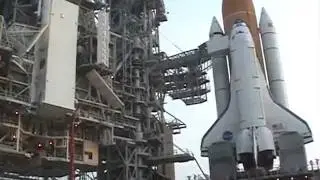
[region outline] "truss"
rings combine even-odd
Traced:
[[[76,99],[78,107],[79,122],[75,123],[75,162],[78,179],[121,179],[125,180],[138,179],[174,179],[173,159],[166,164],[151,163],[153,157],[167,158],[174,154],[173,149],[172,132],[186,127],[184,123],[176,118],[172,121],[166,122],[164,115],[164,97],[167,92],[163,88],[164,70],[156,67],[164,60],[160,53],[158,30],[160,23],[166,21],[164,4],[162,0],[142,1],[127,1],[111,0],[107,2],[97,1],[70,1],[80,7],[78,22],[76,88]],[[0,67],[0,129],[0,159],[4,177],[15,179],[36,179],[41,177],[54,179],[68,174],[68,148],[70,119],[68,117],[56,119],[38,114],[40,102],[36,102],[30,97],[35,93],[32,88],[37,78],[34,74],[35,64],[39,60],[35,54],[49,25],[44,23],[42,11],[43,1],[25,0],[5,1],[0,6],[2,14],[0,21],[1,34],[0,51],[1,58],[6,60]],[[87,161],[88,155],[85,148],[87,143],[97,145],[99,157],[94,164]],[[110,98],[116,99],[119,106],[112,104]],[[96,80],[93,78],[90,72],[94,72]]]

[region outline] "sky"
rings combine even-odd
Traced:
[[[320,9],[320,4],[319,0],[254,0],[258,21],[260,17],[261,8],[265,7],[268,13],[271,17],[277,30],[280,53],[284,73],[286,81],[287,91],[289,102],[289,109],[308,122],[313,132],[314,142],[306,146],[308,160],[320,158],[320,131],[317,129],[320,124],[320,116],[318,112],[320,105],[320,95],[316,93],[320,91],[320,71],[316,72],[316,68],[320,66],[319,60],[320,56],[320,18],[318,12]],[[222,0],[165,0],[165,4],[168,15],[168,22],[163,23],[160,27],[160,48],[169,55],[171,55],[181,52],[177,47],[184,51],[195,48],[202,43],[208,40],[208,35],[211,21],[213,16],[216,16],[220,22],[222,22],[221,11]],[[173,114],[187,124],[187,129],[183,129],[180,135],[174,135],[174,143],[181,147],[194,153],[202,168],[208,173],[208,159],[200,157],[200,145],[201,139],[204,134],[217,118],[214,93],[214,89],[212,77],[212,71],[208,73],[210,80],[211,92],[208,96],[208,102],[199,105],[187,106],[181,101],[177,100],[173,101],[169,98],[166,99],[167,105],[165,106],[166,110]],[[190,162],[186,163],[175,163],[176,180],[181,180],[186,179],[186,175],[201,174],[195,162]]]

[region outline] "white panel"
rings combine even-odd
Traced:
[[[98,38],[97,39],[97,64],[100,64],[109,67],[109,44],[110,40],[109,23],[109,14],[105,9],[101,9],[98,14],[97,33]]]
[[[49,37],[48,48],[47,65],[46,80],[45,97],[43,102],[49,104],[56,106],[61,107],[68,109],[74,109],[75,87],[76,58],[77,33],[77,29],[78,13],[79,9],[77,5],[72,4],[65,0],[54,0],[52,4],[49,28]]]

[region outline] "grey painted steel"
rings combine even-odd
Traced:
[[[270,90],[273,96],[273,99],[278,103],[286,107],[288,107],[288,100],[286,92],[285,82],[280,56],[279,46],[277,40],[277,36],[275,28],[271,19],[264,8],[263,7],[261,14],[260,23],[259,23],[264,53],[266,66],[268,77],[269,82]]]
[[[318,173],[315,173],[314,177],[312,177],[312,180],[320,180],[320,172],[316,172]]]
[[[227,108],[230,97],[230,87],[228,69],[227,61],[226,56],[221,56],[223,57],[212,58],[213,75],[215,92],[217,115],[220,116],[226,108]],[[209,35],[210,37],[210,41],[214,41],[215,39],[223,36],[223,32],[216,18],[214,16],[213,18]]]
[[[278,143],[279,147],[280,167],[280,171],[283,173],[302,173],[308,172],[307,165],[307,159],[305,150],[303,137],[298,133],[296,132],[286,132],[279,136],[279,140]]]
[[[230,178],[236,179],[236,170],[237,164],[235,156],[234,147],[232,143],[225,141],[224,142],[220,142],[214,143],[209,147],[209,158],[210,178],[212,180],[221,179],[226,179],[224,178],[232,179]]]
[[[41,77],[45,77],[43,73],[44,72],[40,72],[40,62],[42,58],[40,56],[40,52],[39,54],[38,49],[42,49],[40,48],[45,45],[42,44],[45,44],[44,37],[47,37],[48,32],[44,32],[46,33],[41,37],[41,41],[40,41],[35,44],[35,55],[36,57],[34,63],[32,77],[31,89],[30,94],[31,102],[40,102],[39,89],[44,89],[43,84],[44,83],[41,83],[41,87],[38,87],[38,79],[40,79],[43,81]],[[50,14],[52,1],[51,0],[47,0],[47,1],[42,2],[41,13],[41,27],[43,27],[48,26],[50,19]]]

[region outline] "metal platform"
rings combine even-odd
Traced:
[[[260,180],[319,180],[320,176],[320,174],[319,170],[309,170],[308,172],[292,173],[282,173],[278,170],[274,170],[263,176],[250,176],[250,177],[244,172],[238,172],[237,176],[238,176],[237,180],[247,180],[251,179]]]
[[[183,153],[185,154],[179,154],[163,156],[155,157],[151,157],[147,160],[149,165],[155,165],[171,163],[181,163],[190,161],[194,160],[194,157],[187,153]]]

